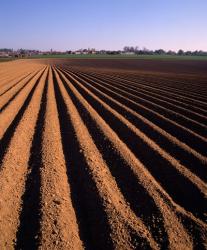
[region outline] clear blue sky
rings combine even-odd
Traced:
[[[207,0],[0,0],[0,48],[4,47],[17,49],[18,48],[26,48],[47,50],[52,48],[58,50],[85,48],[108,49],[121,49],[126,45],[144,47],[151,49],[160,49],[158,48],[178,50],[180,48],[187,50],[194,50],[198,49],[207,50]]]

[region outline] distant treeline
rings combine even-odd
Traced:
[[[198,50],[194,51],[185,51],[181,49],[176,52],[172,50],[170,50],[166,51],[162,49],[154,50],[150,50],[146,48],[141,49],[137,46],[133,47],[134,46],[126,46],[121,50],[105,50],[85,49],[80,49],[75,51],[69,50],[64,51],[66,52],[61,52],[53,50],[47,51],[34,50],[22,49],[15,50],[6,48],[0,48],[0,56],[2,53],[6,53],[12,56],[21,55],[25,56],[43,54],[55,54],[53,55],[60,54],[103,54],[112,55],[125,54],[146,55],[166,55],[195,56],[207,56],[207,51]]]
[[[140,55],[188,55],[203,56],[207,56],[207,51],[198,50],[194,51],[185,51],[181,49],[176,52],[171,50],[167,51],[166,51],[162,49],[154,50],[150,50],[146,48],[140,49],[136,46],[137,47],[129,46],[125,46],[123,49],[124,52],[127,53],[132,53]]]

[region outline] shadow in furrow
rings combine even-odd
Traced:
[[[10,125],[7,129],[1,141],[0,142],[0,163],[1,165],[4,156],[6,152],[8,146],[14,133],[16,128],[18,124],[22,118],[25,111],[31,100],[38,83],[40,79],[44,72],[40,75],[40,76],[36,81],[33,87],[27,97],[19,111],[14,119]]]
[[[40,192],[41,182],[40,169],[42,165],[42,158],[41,154],[42,148],[42,140],[44,124],[46,108],[47,97],[48,75],[47,76],[42,96],[41,103],[39,113],[35,128],[35,132],[33,137],[32,146],[30,152],[29,167],[28,174],[25,186],[25,192],[22,197],[22,209],[20,217],[20,225],[17,234],[17,238],[16,249],[37,249],[38,245],[38,241],[40,225],[40,218],[41,216],[40,211],[41,207],[40,200]]]
[[[88,112],[80,102],[70,90],[67,84],[62,77],[62,80],[68,93],[75,104],[77,108],[80,112],[81,117],[88,129],[94,141],[102,156],[110,170],[126,200],[126,201],[130,203],[130,206],[136,215],[142,219],[147,227],[148,227],[154,238],[160,245],[162,249],[166,249],[169,243],[168,241],[168,237],[163,224],[163,218],[161,213],[157,207],[153,200],[146,191],[144,187],[140,184],[138,182],[132,171],[125,161],[118,153],[109,139],[105,137],[92,118]]]
[[[61,132],[62,142],[67,168],[68,180],[70,186],[71,192],[71,197],[74,209],[76,214],[77,220],[79,227],[80,237],[83,242],[86,249],[113,249],[113,244],[110,235],[110,230],[108,222],[106,213],[104,210],[103,202],[100,196],[95,183],[93,179],[92,173],[90,171],[77,139],[76,134],[72,125],[71,119],[68,113],[66,105],[62,96],[57,82],[53,71],[53,75],[55,90],[55,94],[57,102]]]
[[[185,227],[187,231],[188,231],[191,236],[193,240],[193,249],[196,250],[206,250],[206,245],[207,233],[207,229],[202,229],[192,220],[188,217],[178,212],[177,215],[180,220]]]
[[[191,183],[188,179],[176,170],[168,161],[161,157],[159,153],[155,151],[131,130],[121,121],[116,117],[109,111],[103,107],[100,103],[88,94],[80,87],[70,78],[71,83],[73,83],[76,88],[82,95],[94,108],[108,124],[118,135],[127,145],[131,150],[137,157],[146,167],[152,174],[155,178],[178,204],[182,206],[187,210],[192,212],[195,216],[201,218],[199,219],[205,220],[205,216],[206,206],[205,199],[203,195],[198,188]]]

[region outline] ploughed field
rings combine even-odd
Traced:
[[[0,225],[0,249],[207,249],[207,205],[206,201],[207,189],[206,183],[207,177],[207,76],[204,69],[206,65],[191,64],[184,62],[135,61],[119,60],[110,61],[104,60],[21,60],[0,64]]]

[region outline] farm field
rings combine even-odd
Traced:
[[[181,61],[185,60],[189,61],[205,61],[207,60],[207,56],[198,56],[192,55],[194,56],[188,55],[181,56],[179,55],[133,55],[117,54],[112,55],[108,54],[59,54],[53,55],[47,54],[49,55],[36,55],[29,57],[32,59],[44,59],[51,58],[56,59],[54,58],[69,59],[109,59],[109,60],[113,59],[117,59],[121,60],[125,59],[129,60],[130,59],[136,60],[134,59],[141,60],[172,60]]]
[[[1,63],[0,70],[0,249],[207,249],[207,82],[207,61],[174,61],[87,59],[27,59]]]

